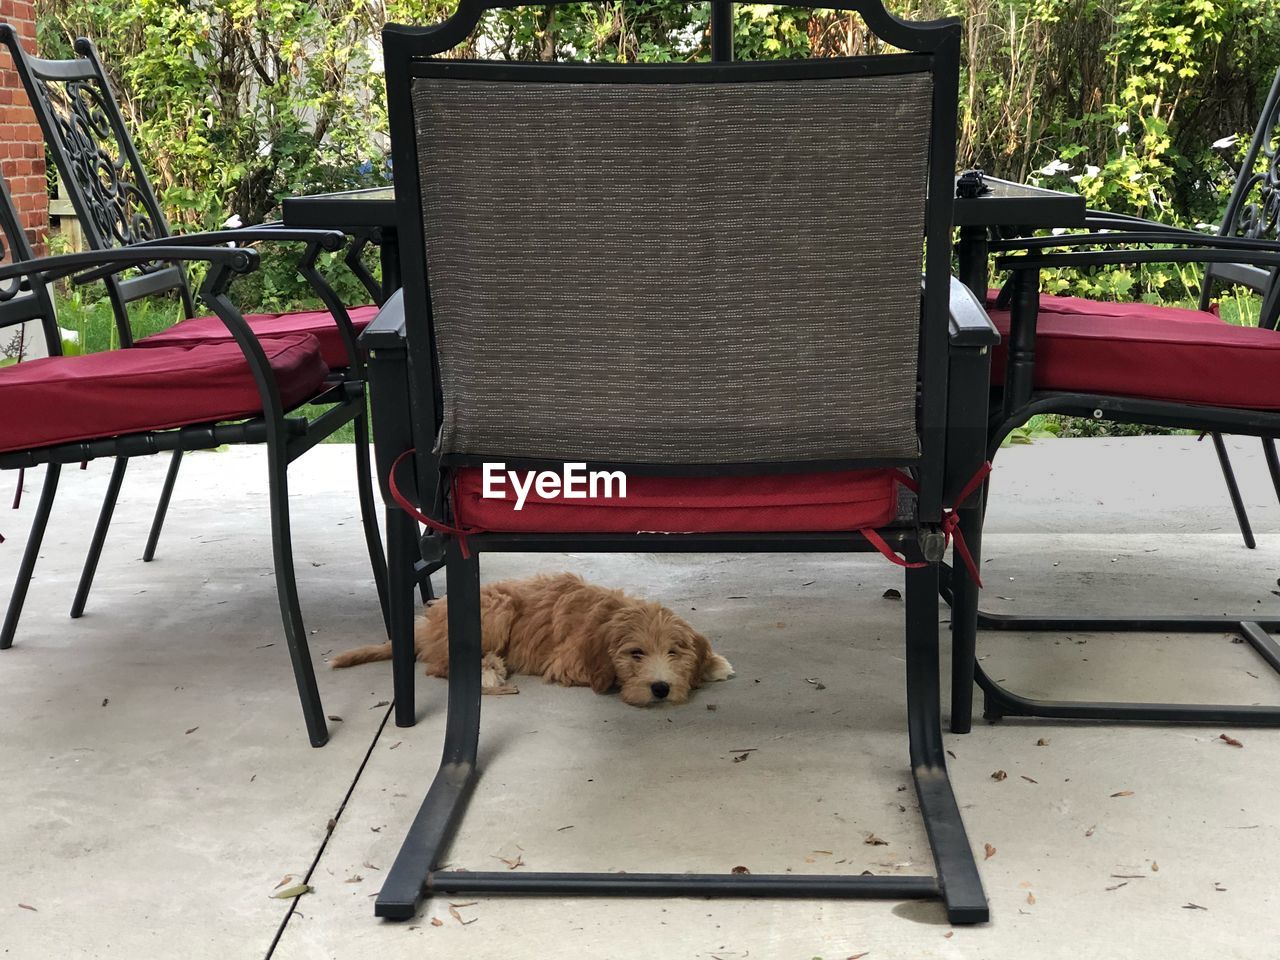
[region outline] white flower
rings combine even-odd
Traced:
[[[1085,170],[1085,175],[1092,177],[1096,177],[1100,172],[1100,167],[1086,163]]]
[[[234,214],[224,222],[222,226],[227,229],[241,229],[243,225],[241,218],[238,214]]]
[[[1127,134],[1129,131],[1129,124],[1126,122],[1122,122],[1116,126],[1116,132],[1121,135]]]
[[[1068,229],[1059,227],[1060,228],[1053,228],[1051,231],[1052,235],[1056,236],[1060,236],[1066,233]]]
[[[1039,171],[1042,175],[1050,176],[1072,170],[1071,166],[1060,159],[1055,159]]]
[[[59,328],[60,339],[65,342],[79,343],[81,339],[79,331],[60,327]]]
[[[1217,140],[1212,143],[1212,149],[1226,149],[1236,144],[1239,138],[1237,134],[1232,134]]]
[[[1079,184],[1083,178],[1083,174],[1078,174],[1070,177],[1069,178],[1070,181],[1075,184]]]

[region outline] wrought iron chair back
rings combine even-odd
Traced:
[[[1280,71],[1277,72],[1254,132],[1245,152],[1218,232],[1220,236],[1255,240],[1280,241]],[[1243,286],[1263,296],[1259,324],[1274,329],[1280,319],[1280,285],[1277,281],[1277,271],[1244,264],[1211,264],[1207,266],[1201,297],[1201,309],[1207,309],[1214,290],[1214,281]]]
[[[0,41],[7,45],[30,100],[58,174],[72,202],[90,249],[107,250],[171,236],[171,231],[138,154],[101,61],[92,43],[83,37],[75,41],[76,59],[55,62],[28,54],[14,31],[0,24]],[[103,276],[114,310],[122,344],[129,345],[133,339],[128,321],[127,304],[159,293],[176,292],[181,297],[187,316],[194,315],[194,299],[183,265],[158,262],[140,266],[135,274]]]

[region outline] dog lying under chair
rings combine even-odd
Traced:
[[[712,650],[708,640],[674,612],[655,602],[631,597],[622,591],[589,584],[575,574],[565,573],[494,582],[481,588],[481,620],[483,652],[483,688],[486,693],[516,692],[507,682],[510,674],[530,674],[563,686],[588,686],[599,695],[617,688],[624,703],[645,707],[656,702],[685,703],[692,691],[706,682],[726,680],[734,675],[730,662]],[[415,651],[429,676],[448,677],[447,598],[433,603],[415,625]],[[347,650],[330,661],[337,668],[391,658],[390,642]]]

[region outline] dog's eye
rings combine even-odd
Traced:
[[[639,649],[632,649],[629,653],[632,659],[637,660],[637,661],[643,659],[644,655],[643,650]]]

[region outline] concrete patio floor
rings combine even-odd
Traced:
[[[138,561],[165,460],[133,463],[85,618],[66,616],[109,464],[67,471],[15,647],[0,653],[0,956],[7,958],[540,958],[1237,958],[1280,958],[1280,730],[1002,722],[948,738],[953,778],[992,906],[991,924],[952,929],[938,903],[462,898],[429,901],[417,921],[395,925],[372,918],[374,896],[439,759],[444,683],[420,679],[417,727],[399,730],[388,720],[391,680],[386,664],[330,672],[323,662],[335,650],[380,639],[381,627],[354,506],[350,447],[317,448],[294,466],[296,545],[303,606],[333,737],[324,749],[308,748],[280,630],[270,563],[262,450],[233,450],[188,457],[156,562]],[[665,601],[704,630],[737,667],[736,679],[701,690],[687,706],[637,710],[584,689],[561,690],[521,677],[519,696],[485,698],[481,781],[449,859],[458,868],[531,869],[929,873],[932,864],[909,784],[903,707],[901,602],[882,596],[902,575],[879,557],[507,556],[484,558],[485,578],[564,568]],[[1256,553],[1241,547],[1211,448],[1184,437],[1116,441],[1058,440],[1007,450],[998,462],[984,569],[987,605],[1010,610],[1230,612],[1279,608],[1280,516],[1256,442],[1231,444],[1260,541]],[[981,652],[993,674],[1029,692],[1280,703],[1280,684],[1256,655],[1227,637],[983,636]],[[0,512],[0,585],[10,586],[42,478],[33,472],[20,510]],[[291,902],[269,897],[285,876],[310,881],[315,891]]]

